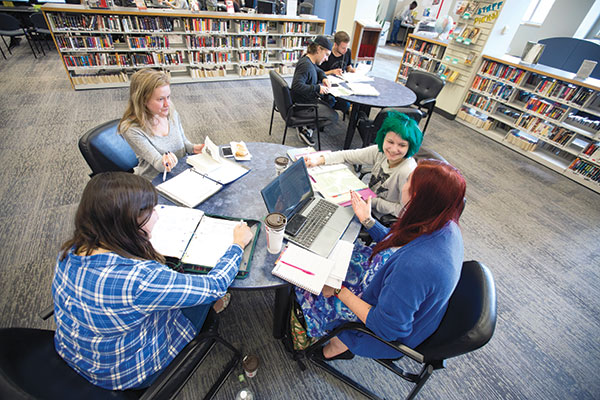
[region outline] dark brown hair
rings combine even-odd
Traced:
[[[346,32],[342,31],[338,31],[340,32],[336,32],[334,36],[334,43],[338,45],[342,43],[347,43],[350,41],[350,37],[349,36]]]
[[[164,257],[155,250],[146,234],[141,228],[151,217],[153,208],[157,204],[158,196],[156,190],[148,180],[134,174],[122,172],[107,172],[96,175],[89,181],[84,190],[75,217],[75,229],[72,237],[61,246],[61,260],[65,258],[69,250],[73,247],[75,252],[84,253],[89,256],[93,250],[100,248],[106,249],[124,257],[141,259],[154,260],[164,263]]]

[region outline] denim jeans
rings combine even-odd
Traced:
[[[397,36],[400,30],[401,22],[402,21],[398,19],[394,19],[393,24],[392,31],[390,37],[390,44],[396,44],[398,43]]]
[[[209,304],[205,304],[199,305],[193,307],[185,308],[181,309],[182,314],[193,324],[196,329],[196,333],[200,331],[208,313],[210,309],[214,303]],[[134,389],[141,389],[149,387],[158,377],[163,371],[162,369],[147,377],[144,382],[139,385]]]

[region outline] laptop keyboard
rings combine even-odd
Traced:
[[[324,200],[319,199],[317,203],[306,216],[307,217],[307,221],[298,234],[292,240],[308,248],[313,242],[322,229],[337,209],[338,206]]]

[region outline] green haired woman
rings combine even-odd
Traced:
[[[423,135],[415,121],[401,112],[390,111],[388,115],[377,134],[374,145],[364,148],[326,153],[317,158],[305,157],[305,161],[308,167],[326,164],[346,163],[372,165],[372,172],[368,187],[377,194],[377,198],[373,198],[371,204],[375,215],[379,216],[387,214],[398,216],[403,207],[401,201],[402,194],[401,190],[408,177],[417,166],[413,156],[419,149],[423,139]]]

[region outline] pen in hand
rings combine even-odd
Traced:
[[[163,172],[163,183],[166,179],[167,171],[167,166],[168,168],[169,164],[167,161],[165,164],[165,168]],[[169,152],[165,152],[167,153],[164,153],[164,156],[168,155]]]

